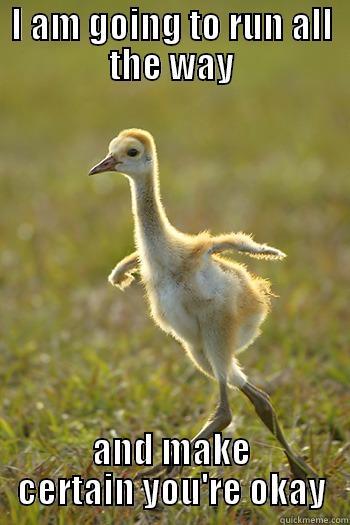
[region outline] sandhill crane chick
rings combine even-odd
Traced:
[[[258,416],[280,442],[287,457],[293,474],[297,477],[316,476],[305,462],[293,452],[285,438],[268,395],[251,383],[237,361],[238,352],[250,345],[259,334],[259,328],[269,311],[270,297],[270,287],[267,281],[249,274],[244,266],[226,259],[220,254],[229,250],[235,250],[253,257],[268,259],[282,259],[286,255],[278,249],[256,242],[249,236],[242,233],[231,233],[215,237],[206,232],[194,236],[180,232],[169,222],[160,198],[157,152],[152,134],[139,129],[123,130],[109,145],[109,152],[105,159],[91,169],[90,175],[109,171],[121,173],[129,179],[132,197],[132,209],[134,218],[136,251],[119,262],[109,276],[110,283],[123,290],[134,280],[133,274],[139,269],[145,287],[153,319],[158,326],[171,335],[182,345],[187,354],[201,371],[217,381],[219,390],[219,400],[217,408],[193,439],[210,438],[214,432],[220,432],[231,423],[231,413],[228,400],[228,387],[238,388],[252,403]],[[143,474],[150,475],[167,471],[161,464]]]

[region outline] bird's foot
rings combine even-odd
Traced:
[[[166,471],[167,467],[160,463],[148,469],[144,470],[143,470],[137,473],[134,479],[136,481],[141,480],[139,479],[145,478],[162,477],[163,472]]]
[[[183,466],[181,465],[177,465],[179,466],[171,466],[167,467],[166,476],[164,477],[171,478],[175,478],[180,476],[183,470]]]
[[[292,473],[294,477],[298,479],[313,478],[318,478],[317,473],[308,465],[306,463],[300,456],[290,455],[286,453],[290,467]]]
[[[147,470],[143,470],[137,473],[134,480],[137,481],[143,478],[153,478],[155,477],[163,479],[164,478],[174,478],[180,475],[184,466],[165,466],[160,463]]]

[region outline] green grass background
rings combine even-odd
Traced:
[[[101,47],[89,46],[86,29],[88,12],[105,10],[111,13],[128,9],[126,2],[26,2],[24,8],[24,42],[13,44],[10,39],[10,1],[1,3],[0,148],[0,274],[1,296],[0,402],[1,524],[46,524],[179,523],[183,524],[276,523],[280,517],[308,514],[303,508],[253,507],[246,496],[238,507],[189,508],[179,505],[156,512],[143,512],[140,493],[135,509],[20,507],[16,494],[18,481],[24,477],[102,476],[103,470],[91,466],[92,444],[97,437],[125,436],[133,440],[145,431],[154,431],[158,445],[162,436],[190,437],[197,431],[215,402],[215,386],[191,366],[179,345],[156,329],[148,318],[142,289],[136,285],[123,294],[108,285],[106,278],[115,263],[133,249],[133,231],[128,184],[121,176],[108,174],[90,179],[86,176],[90,167],[105,154],[109,140],[125,127],[143,127],[154,133],[160,157],[162,194],[170,218],[178,228],[194,233],[209,227],[213,232],[244,230],[288,253],[284,263],[245,260],[252,271],[271,279],[277,298],[261,337],[241,358],[250,376],[270,391],[290,441],[328,481],[326,505],[311,516],[349,516],[349,468],[346,459],[349,448],[349,269],[350,265],[349,90],[349,5],[341,0],[334,1],[334,41],[330,43],[293,43],[288,30],[292,13],[310,11],[313,1],[279,2],[146,2],[144,11],[177,11],[195,8],[224,15],[225,11],[280,11],[285,17],[285,42],[228,44],[224,38],[214,43],[190,43],[187,37],[176,50],[211,51],[237,51],[234,81],[227,88],[201,82],[171,84],[165,66],[163,79],[152,83],[116,83],[109,80],[108,51],[120,47],[116,41]],[[270,470],[289,474],[284,456],[241,395],[230,394],[234,421],[225,434],[249,439],[253,456],[247,467],[209,470],[212,476],[239,477],[246,495],[252,478],[268,478]],[[30,16],[36,11],[79,11],[83,27],[81,43],[32,43],[29,37]],[[175,49],[156,44],[132,45],[142,53],[157,51],[163,58]],[[137,469],[114,469],[118,475],[132,475]]]

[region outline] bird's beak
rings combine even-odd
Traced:
[[[89,171],[89,175],[93,175],[99,173],[110,171],[114,171],[114,169],[117,163],[116,160],[113,155],[109,154],[100,162],[96,165]]]

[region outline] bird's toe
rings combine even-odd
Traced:
[[[300,456],[296,456],[292,458],[287,455],[290,466],[291,471],[293,475],[296,479],[314,478],[318,478],[317,474]]]

